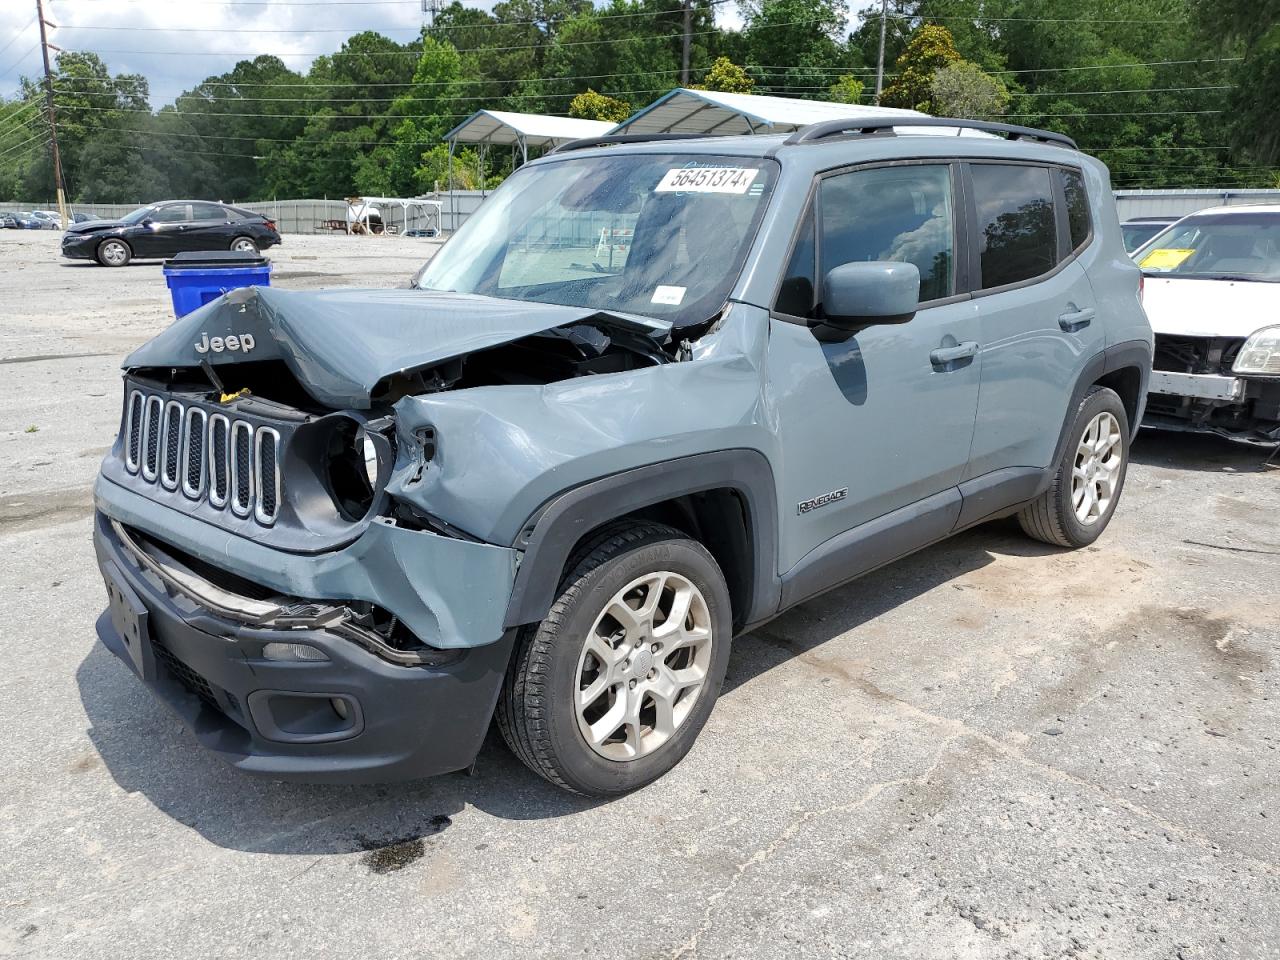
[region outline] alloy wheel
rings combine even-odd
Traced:
[[[687,577],[670,571],[658,571],[637,578],[617,592],[599,614],[587,636],[579,661],[574,692],[579,731],[594,752],[612,761],[631,761],[652,753],[670,740],[688,717],[703,688],[710,668],[714,640],[709,609],[701,592]]]
[[[127,259],[127,250],[122,243],[115,241],[108,241],[102,245],[102,257],[109,265],[114,266],[122,265]]]
[[[256,245],[250,240],[241,238],[232,245],[232,250],[236,252],[243,253],[257,252]]]
[[[1118,489],[1123,463],[1123,437],[1118,420],[1112,413],[1103,411],[1090,420],[1079,441],[1072,471],[1072,504],[1077,520],[1083,525],[1091,525],[1106,515]]]

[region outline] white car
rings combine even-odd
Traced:
[[[1132,254],[1144,273],[1144,305],[1155,336],[1155,350],[1144,425],[1157,428],[1209,432],[1235,439],[1268,444],[1280,443],[1280,205],[1211,207],[1174,223]]]

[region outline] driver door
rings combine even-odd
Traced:
[[[951,163],[934,162],[862,167],[821,178],[780,289],[771,320],[768,372],[782,454],[777,480],[782,521],[780,568],[784,573],[833,551],[841,535],[861,528],[882,533],[880,546],[896,556],[948,533],[960,508],[957,486],[967,466],[979,395],[978,318],[974,304],[963,293],[958,217],[958,174]],[[907,323],[870,326],[840,342],[820,342],[811,325],[821,313],[821,277],[840,263],[885,260],[913,262],[922,275],[919,311]],[[847,575],[827,557],[824,587],[860,573],[851,566]]]
[[[130,242],[134,245],[135,255],[139,257],[167,257],[184,249],[185,232],[190,222],[190,204],[182,203],[162,205],[152,214],[151,222],[139,232],[138,240]]]

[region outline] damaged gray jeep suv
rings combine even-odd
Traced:
[[[823,122],[787,137],[609,139],[576,143],[518,169],[404,290],[289,292],[266,287],[235,291],[187,315],[126,359],[120,432],[96,482],[96,547],[110,602],[98,625],[100,639],[185,720],[198,742],[243,771],[279,778],[352,782],[420,777],[470,767],[493,718],[518,757],[548,780],[587,795],[615,795],[653,781],[682,759],[708,718],[724,679],[732,638],[814,595],[977,523],[1016,514],[1028,535],[1068,548],[1094,542],[1114,514],[1147,387],[1153,338],[1139,300],[1139,269],[1126,257],[1105,167],[1062,136],[1023,128],[921,117]]]

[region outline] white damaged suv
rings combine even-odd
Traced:
[[[1144,273],[1144,305],[1155,336],[1155,349],[1144,426],[1215,433],[1233,439],[1268,444],[1280,443],[1280,205],[1211,207],[1182,219],[1154,237],[1132,255]]]

